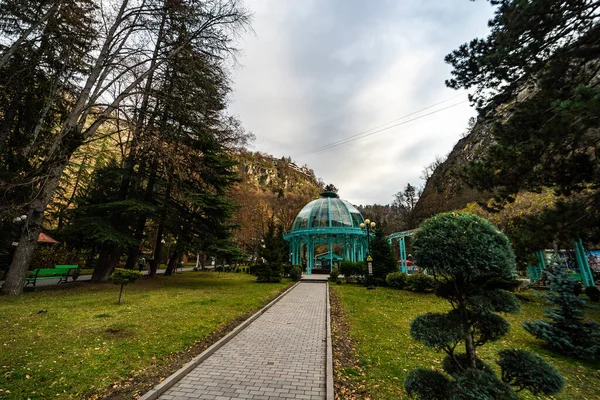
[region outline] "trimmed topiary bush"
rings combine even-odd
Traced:
[[[453,309],[446,313],[430,313],[416,317],[411,323],[410,332],[412,337],[427,346],[446,353],[442,368],[453,378],[447,378],[439,372],[430,371],[433,375],[423,373],[421,369],[410,372],[404,384],[410,395],[422,399],[432,398],[481,400],[516,399],[516,393],[508,383],[516,383],[519,390],[523,382],[530,382],[529,374],[542,374],[554,368],[538,357],[534,359],[539,362],[526,364],[532,369],[522,376],[514,369],[505,370],[506,365],[501,364],[503,375],[511,378],[503,382],[496,375],[490,366],[477,358],[477,349],[488,342],[497,341],[509,332],[510,324],[496,312],[519,312],[519,300],[508,290],[516,286],[513,278],[515,259],[511,246],[506,236],[486,220],[469,213],[451,212],[437,215],[425,222],[413,237],[413,254],[417,265],[432,271],[436,295],[447,300]],[[543,381],[534,389],[555,393],[556,385],[549,381]],[[407,286],[411,287],[411,279],[424,279],[413,275],[408,277]],[[464,343],[464,353],[454,353]],[[443,397],[437,397],[441,387],[445,390]],[[429,380],[436,381],[432,385]]]
[[[111,277],[112,283],[120,285],[120,290],[118,304],[121,304],[122,295],[124,287],[125,286],[130,283],[132,283],[143,276],[141,272],[134,270],[129,270],[120,268],[116,268]]]
[[[454,376],[455,379],[452,386],[451,395],[446,397],[446,399],[467,400],[518,400],[519,398],[510,385],[501,381],[496,374],[479,369],[468,369]]]
[[[502,380],[520,390],[526,389],[535,395],[541,394],[546,395],[553,395],[558,393],[565,387],[565,381],[557,370],[538,356],[522,350],[515,349],[513,350],[504,350],[499,352],[500,359],[498,363],[502,369]]]
[[[405,288],[407,284],[407,274],[402,272],[392,272],[394,273],[389,273],[386,277],[387,286],[397,289],[405,289]]]
[[[409,372],[404,382],[405,389],[408,395],[419,400],[445,400],[449,398],[448,396],[452,386],[450,380],[440,372],[422,368],[418,368]]]
[[[456,319],[460,317],[457,313],[450,313],[445,314],[439,313],[429,313],[418,316],[410,323],[410,334],[416,340],[421,342],[426,346],[434,349],[438,351],[443,350],[449,354],[455,346],[463,340],[463,332],[459,320]]]
[[[425,274],[421,273],[416,273],[407,276],[406,287],[408,289],[415,292],[425,292],[433,290],[436,286],[436,282],[434,278]]]

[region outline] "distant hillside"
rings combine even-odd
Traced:
[[[238,170],[241,180],[231,191],[231,195],[237,207],[233,217],[233,223],[238,227],[234,232],[234,238],[246,254],[257,257],[259,253],[261,242],[268,230],[269,224],[274,224],[284,230],[290,229],[297,214],[307,203],[318,197],[324,186],[322,181],[316,177],[314,171],[306,166],[299,166],[288,157],[276,158],[270,155],[258,152],[242,151],[235,156],[239,164]]]
[[[299,166],[288,157],[277,158],[267,154],[258,152],[243,151],[234,156],[239,163],[238,171],[243,182],[250,184],[263,190],[267,190],[278,193],[281,189],[285,192],[311,194],[317,195],[324,185],[316,176],[313,170],[305,166]]]
[[[477,158],[484,153],[491,142],[490,121],[479,119],[472,128],[468,135],[459,140],[450,153],[447,159],[438,166],[427,181],[422,193],[415,207],[414,213],[418,220],[425,219],[437,213],[463,208],[469,203],[489,199],[489,193],[482,193],[468,187],[459,176],[460,171],[466,163]]]

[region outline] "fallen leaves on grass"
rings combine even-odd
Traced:
[[[369,400],[370,396],[364,383],[365,374],[360,365],[356,355],[356,350],[349,335],[349,323],[344,314],[339,297],[335,291],[330,289],[331,319],[334,379],[335,398],[342,400],[353,400],[362,399]]]

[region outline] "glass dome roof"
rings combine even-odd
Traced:
[[[312,228],[337,228],[341,227],[354,228],[359,228],[360,223],[364,222],[362,215],[353,205],[344,200],[338,198],[337,194],[332,192],[323,192],[320,198],[312,201],[305,206],[298,214],[292,226],[292,230]]]

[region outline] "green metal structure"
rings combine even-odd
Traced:
[[[579,269],[582,281],[585,287],[595,286],[595,284],[591,269],[589,265],[588,258],[581,239],[577,239],[572,241],[576,262]],[[528,274],[531,281],[534,282],[540,279],[542,275],[542,273],[547,267],[543,250],[536,251],[536,256],[538,260],[538,264],[533,266],[528,266]]]
[[[354,262],[364,260],[367,254],[367,237],[365,231],[359,227],[365,221],[359,211],[352,205],[346,201],[339,198],[337,194],[332,192],[322,192],[321,198],[311,201],[297,214],[291,229],[284,233],[284,239],[290,242],[290,260],[292,264],[306,266],[306,273],[311,274],[315,264],[315,245],[326,245],[329,256],[329,266],[333,265],[334,257],[334,246],[343,249],[339,256]]]
[[[575,253],[576,259],[582,278],[583,283],[585,287],[595,286],[595,284],[586,253],[581,239],[576,239],[578,240],[573,240],[573,246]]]
[[[393,233],[387,237],[388,243],[393,246],[393,240],[398,240],[399,254],[400,264],[399,268],[400,272],[409,273],[407,261],[406,238],[412,236],[415,230],[406,231]]]

